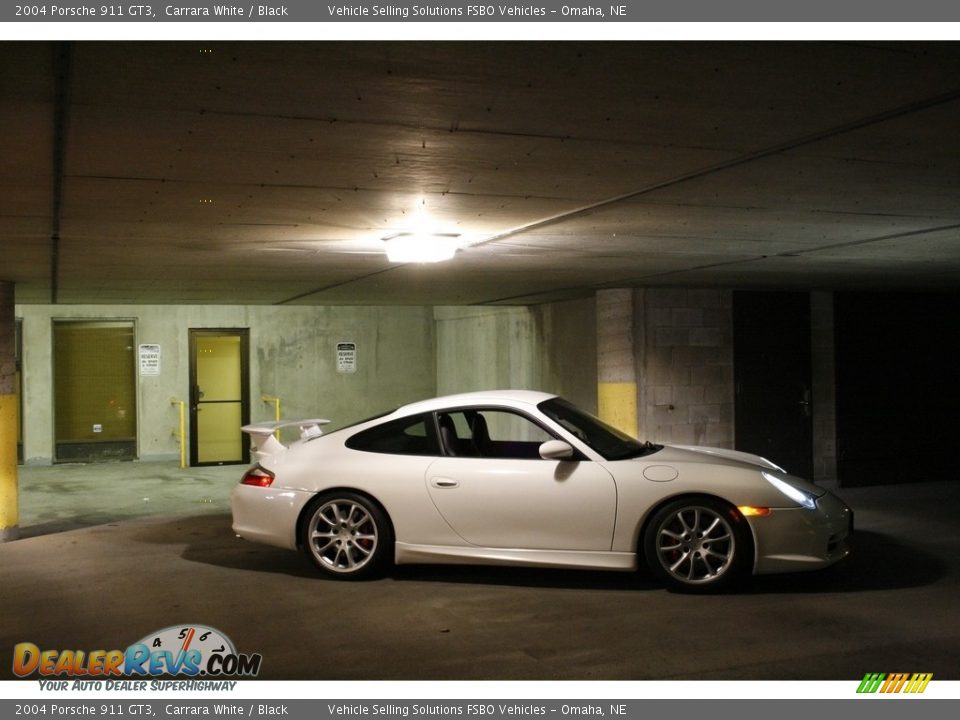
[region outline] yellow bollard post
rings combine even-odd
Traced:
[[[171,398],[171,404],[178,406],[179,425],[178,432],[178,436],[180,456],[179,467],[184,470],[187,466],[186,428],[186,418],[185,401],[179,400],[175,398]]]
[[[15,385],[16,371],[14,288],[13,283],[0,281],[0,543],[19,538],[19,513],[17,459],[17,412],[18,402]]]
[[[179,420],[180,442],[180,468],[184,470],[187,466],[187,453],[186,430],[186,414],[185,401],[180,400],[179,403]]]

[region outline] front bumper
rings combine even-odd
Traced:
[[[754,574],[760,574],[814,570],[830,566],[849,555],[849,548],[846,541],[852,531],[853,514],[849,507],[833,494],[828,492],[816,500],[816,506],[813,510],[804,508],[774,509],[768,516],[747,518],[754,536],[755,550]]]

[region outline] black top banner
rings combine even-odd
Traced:
[[[802,3],[788,0],[607,0],[591,2],[580,0],[541,0],[533,2],[464,2],[453,0],[269,0],[230,2],[211,2],[207,0],[180,0],[144,3],[118,2],[105,3],[86,0],[60,0],[49,2],[4,3],[0,11],[0,22],[117,22],[140,23],[169,22],[475,22],[875,22],[960,22],[960,4],[954,0],[808,0]]]

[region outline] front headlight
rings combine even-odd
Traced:
[[[799,488],[768,472],[762,470],[761,474],[767,481],[787,497],[803,507],[809,509],[814,509],[816,505],[816,496],[811,493]]]

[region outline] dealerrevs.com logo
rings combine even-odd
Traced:
[[[263,657],[259,654],[242,654],[237,652],[233,643],[226,635],[215,629],[204,625],[193,624],[168,627],[148,635],[124,649],[102,650],[42,649],[31,641],[15,644],[13,656],[13,672],[17,677],[24,678],[36,674],[43,678],[60,677],[89,680],[165,676],[208,677],[257,676]]]
[[[933,677],[932,673],[866,673],[857,690],[857,693],[875,693],[888,694],[903,693],[914,694],[923,693]]]

